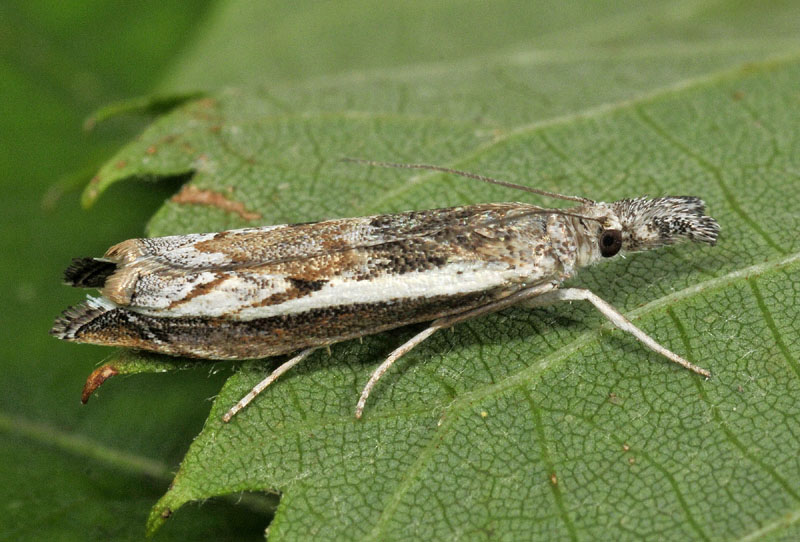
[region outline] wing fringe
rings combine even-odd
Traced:
[[[56,321],[50,331],[50,334],[62,340],[75,340],[81,328],[103,314],[116,308],[116,305],[104,298],[95,298],[89,297],[86,301],[78,305],[66,309]]]

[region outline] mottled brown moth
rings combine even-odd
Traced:
[[[704,214],[704,201],[690,196],[625,199],[610,203],[553,193],[438,166],[362,161],[371,165],[442,171],[579,204],[567,209],[548,209],[520,202],[483,204],[316,222],[258,227],[217,232],[128,240],[111,247],[102,258],[75,259],[64,273],[68,285],[99,289],[101,295],[65,311],[50,331],[56,337],[70,341],[135,348],[176,356],[213,359],[252,359],[299,352],[277,368],[223,416],[226,422],[285,372],[320,347],[418,322],[432,322],[429,327],[392,352],[374,371],[357,402],[356,417],[361,417],[369,392],[393,363],[439,329],[514,305],[541,306],[559,301],[588,300],[619,329],[627,331],[649,348],[694,372],[707,377],[711,374],[660,345],[590,290],[559,287],[580,268],[620,253],[647,250],[686,239],[715,245],[720,228],[715,220]]]

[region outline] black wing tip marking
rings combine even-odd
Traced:
[[[102,288],[106,280],[117,268],[117,263],[104,261],[93,258],[75,258],[64,272],[64,279],[66,284],[76,287],[93,288]]]

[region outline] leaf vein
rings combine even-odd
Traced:
[[[652,455],[641,448],[633,448],[629,446],[625,440],[607,432],[607,437],[614,442],[621,449],[625,449],[626,453],[630,453],[634,457],[643,459],[664,475],[674,492],[679,504],[683,511],[690,525],[700,538],[704,540],[710,540],[692,513],[691,508],[686,501],[674,476],[667,468],[655,459]],[[583,422],[594,430],[599,432],[604,431],[604,428],[595,422],[591,417],[575,412],[568,411],[564,409],[550,408],[548,411],[555,414],[568,415]]]
[[[766,324],[773,336],[775,342],[789,366],[794,372],[796,376],[800,379],[800,365],[797,360],[793,358],[786,344],[783,340],[782,336],[762,296],[754,278],[748,278],[747,282],[755,298],[758,307]]]
[[[780,517],[741,537],[736,542],[751,542],[765,539],[767,535],[782,528],[787,528],[800,521],[800,508],[798,508],[784,516]]]
[[[541,460],[548,472],[555,481],[549,484],[555,505],[560,517],[566,528],[572,541],[577,541],[578,538],[575,526],[566,508],[560,488],[557,482],[557,474],[553,463],[550,457],[549,451],[540,412],[526,387],[520,385],[520,391],[524,394],[532,414],[533,422],[539,443]]]
[[[727,441],[739,450],[740,454],[767,474],[789,495],[796,501],[800,502],[800,496],[784,478],[775,469],[749,450],[730,428],[717,405],[711,403],[702,385],[695,379],[694,384],[702,401],[709,407],[715,425],[723,432]],[[687,353],[691,352],[692,348],[685,327],[672,310],[667,310],[668,314],[677,327]]]

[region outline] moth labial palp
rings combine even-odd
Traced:
[[[625,199],[610,203],[554,193],[439,166],[351,160],[377,166],[440,171],[576,203],[573,208],[551,209],[518,202],[480,204],[391,214],[124,241],[110,248],[102,258],[76,259],[64,273],[68,285],[99,288],[100,295],[64,312],[50,332],[59,338],[70,341],[136,348],[170,355],[212,359],[252,359],[295,353],[222,416],[226,423],[275,380],[319,348],[414,323],[433,322],[430,326],[396,349],[373,372],[356,405],[356,417],[361,417],[370,392],[395,361],[440,329],[521,303],[530,306],[577,300],[589,301],[615,326],[631,334],[650,349],[704,377],[711,373],[666,349],[592,292],[559,286],[581,268],[622,253],[645,250],[685,240],[715,244],[720,230],[716,220],[704,214],[704,201],[690,196]]]

